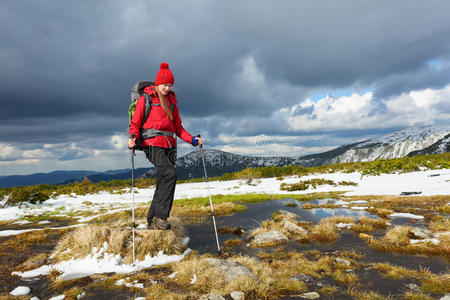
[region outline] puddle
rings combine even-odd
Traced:
[[[242,239],[242,243],[232,249],[230,253],[253,256],[262,251],[276,251],[275,248],[256,248],[246,247],[249,231],[260,226],[263,221],[268,220],[275,211],[282,209],[297,214],[302,221],[318,223],[321,219],[332,216],[351,216],[356,218],[363,216],[379,218],[366,211],[357,211],[346,208],[334,208],[302,209],[303,202],[292,199],[285,199],[281,200],[274,200],[253,204],[245,204],[248,208],[231,216],[223,216],[216,218],[217,228],[241,226],[246,233],[240,237],[231,233],[227,234],[219,234],[219,239],[222,249],[226,249],[223,242],[229,239]],[[415,270],[426,269],[436,274],[448,272],[448,263],[440,257],[432,257],[417,255],[400,254],[378,251],[369,247],[357,234],[350,230],[339,230],[340,236],[336,242],[319,243],[314,241],[305,244],[291,241],[284,247],[285,251],[295,251],[318,250],[322,252],[347,251],[354,251],[365,256],[359,262],[364,264],[377,263],[387,263]],[[381,294],[388,295],[400,294],[406,290],[405,283],[417,283],[416,279],[411,278],[396,280],[381,277],[378,271],[362,269],[354,270],[360,279],[360,283]],[[189,247],[201,254],[210,253],[217,253],[217,247],[211,218],[200,225],[186,225],[187,233],[190,238]],[[413,226],[423,226],[423,221],[412,223],[406,218],[391,219],[391,224],[407,224]],[[311,204],[333,204],[334,199],[311,200]],[[385,230],[378,230],[373,233],[375,237],[384,235]],[[295,207],[285,205],[289,202],[299,204]]]

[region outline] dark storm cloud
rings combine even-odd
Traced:
[[[375,94],[383,110],[381,99],[417,88],[441,87],[449,82],[450,68],[446,65],[441,69],[428,68],[427,63],[437,58],[447,61],[450,56],[448,1],[326,1],[168,1],[163,3],[150,1],[15,1],[3,1],[0,5],[0,116],[1,120],[0,141],[19,143],[51,143],[95,141],[95,147],[112,147],[105,138],[113,134],[126,132],[130,88],[136,81],[154,79],[160,62],[167,61],[173,70],[181,114],[192,133],[201,132],[212,137],[222,133],[248,136],[258,134],[286,134],[286,125],[271,114],[280,108],[299,103],[317,89],[347,88],[357,85],[363,89],[375,84]],[[255,63],[255,72],[263,77],[263,83],[254,85],[243,69],[249,58]]]

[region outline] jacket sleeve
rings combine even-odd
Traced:
[[[187,132],[184,128],[182,124],[181,117],[180,119],[178,107],[179,106],[175,105],[174,114],[174,124],[177,136],[181,138],[184,141],[190,144],[192,144],[192,135]]]
[[[137,139],[139,138],[140,130],[143,118],[144,118],[144,114],[145,106],[144,96],[141,96],[138,100],[136,104],[135,112],[134,112],[129,128],[129,135],[130,137],[134,134]]]

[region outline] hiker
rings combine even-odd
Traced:
[[[131,148],[138,146],[144,151],[147,158],[156,168],[157,172],[156,179],[156,188],[152,202],[148,212],[147,219],[148,223],[147,228],[152,229],[170,229],[171,227],[167,220],[173,203],[175,187],[177,178],[174,166],[176,161],[177,155],[176,148],[177,136],[186,142],[195,146],[203,144],[203,140],[199,137],[194,137],[185,130],[183,126],[180,118],[175,95],[171,90],[174,83],[174,77],[167,63],[162,63],[156,76],[155,85],[144,88],[144,93],[148,94],[152,104],[147,120],[143,120],[145,113],[145,96],[144,94],[137,100],[135,111],[130,122],[128,146]]]

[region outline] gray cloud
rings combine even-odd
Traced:
[[[98,149],[112,149],[108,139],[114,134],[126,132],[130,87],[138,80],[153,79],[162,61],[168,61],[175,76],[175,85],[182,117],[189,132],[199,132],[213,140],[221,134],[244,136],[264,134],[272,136],[315,135],[307,131],[288,131],[287,123],[273,115],[277,110],[297,104],[318,91],[337,89],[355,90],[373,88],[376,101],[371,106],[377,109],[367,115],[371,117],[384,110],[384,99],[417,89],[442,88],[450,82],[450,42],[447,36],[450,29],[450,20],[446,14],[450,9],[449,1],[391,1],[363,2],[354,0],[336,2],[284,1],[276,3],[269,1],[171,1],[163,4],[150,1],[125,2],[116,0],[98,2],[45,0],[37,2],[19,0],[0,3],[0,112],[0,142],[14,144],[18,149],[39,148],[39,143],[54,144],[76,142],[81,148]],[[351,135],[356,138],[383,132],[388,129],[361,128],[359,133],[331,129],[327,131],[344,136]],[[441,101],[434,109],[448,113],[449,107]],[[441,58],[441,66],[430,67],[428,62]],[[66,156],[55,154],[61,159],[78,156],[68,151]],[[296,114],[308,114],[311,110],[298,108]],[[326,142],[313,141],[310,145],[326,146]],[[218,140],[210,146],[222,146]],[[344,139],[337,137],[335,143]]]

